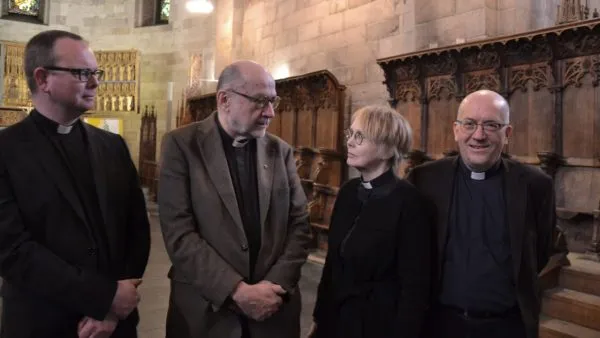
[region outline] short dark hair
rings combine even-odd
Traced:
[[[242,74],[238,66],[234,64],[233,64],[224,68],[219,77],[217,85],[217,91],[221,90],[225,86],[237,80],[242,79]]]
[[[56,41],[62,38],[67,38],[79,41],[83,41],[82,37],[76,34],[70,32],[59,30],[48,30],[38,34],[29,40],[25,48],[25,52],[24,63],[25,73],[29,89],[33,94],[37,89],[37,87],[33,73],[36,68],[45,66],[54,65],[57,60],[54,52],[54,48]]]

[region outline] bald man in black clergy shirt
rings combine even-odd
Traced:
[[[457,119],[454,124],[454,135],[461,155],[443,159],[414,168],[407,178],[432,201],[436,208],[437,252],[437,264],[431,320],[425,327],[433,330],[428,337],[443,338],[538,338],[540,303],[537,276],[547,263],[552,250],[555,216],[554,190],[551,178],[539,170],[501,157],[502,150],[513,130],[509,120],[509,107],[507,101],[499,94],[487,89],[468,94],[459,107]]]

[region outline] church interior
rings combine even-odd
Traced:
[[[398,173],[402,177],[415,165],[457,153],[451,129],[460,100],[475,90],[490,89],[501,93],[509,102],[514,133],[505,149],[505,155],[544,171],[555,180],[557,224],[562,231],[557,246],[566,245],[569,254],[557,253],[539,276],[544,289],[539,337],[600,337],[600,0],[185,0],[0,0],[0,130],[25,118],[32,107],[23,69],[24,44],[36,33],[50,29],[68,30],[84,37],[94,51],[100,68],[106,72],[98,91],[94,110],[83,115],[86,122],[121,135],[126,141],[142,180],[152,221],[152,253],[142,289],[140,338],[163,337],[169,289],[167,273],[170,264],[160,233],[155,202],[161,137],[168,131],[204,119],[216,109],[215,89],[219,72],[232,61],[249,58],[265,66],[276,80],[277,94],[283,99],[268,130],[294,146],[298,173],[308,198],[313,250],[303,271],[303,332],[309,328],[315,293],[327,246],[327,234],[332,208],[340,185],[357,174],[345,164],[343,133],[354,110],[369,104],[389,104],[408,119],[414,131],[413,146]]]

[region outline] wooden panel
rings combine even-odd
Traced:
[[[279,137],[281,137],[285,141],[290,144],[294,144],[295,122],[295,112],[288,110],[282,111],[281,116],[281,128]]]
[[[331,108],[327,109],[321,109],[317,110],[316,127],[316,133],[315,148],[334,149],[338,149],[342,133],[340,126],[339,113],[336,109]]]
[[[411,101],[409,102],[401,102],[396,106],[396,110],[405,117],[408,121],[412,129],[413,133],[413,142],[412,149],[419,149],[422,147],[421,136],[421,105],[417,102]]]
[[[563,108],[565,113],[563,123],[563,148],[564,156],[568,158],[571,157],[581,159],[588,158],[592,158],[594,154],[594,112],[598,111],[598,98],[597,87],[591,86],[591,76],[585,76],[581,88],[576,88],[570,87],[566,89],[564,95]]]
[[[289,143],[294,144],[298,147],[310,147],[314,148],[313,139],[313,111],[308,109],[302,109],[298,111],[297,121],[294,125],[296,130],[297,136],[296,142],[291,142]]]
[[[452,127],[455,120],[459,104],[454,98],[447,100],[434,100],[429,103],[429,108],[427,152],[435,156],[440,156],[448,150],[457,149],[454,139]]]
[[[271,121],[268,128],[268,132],[275,135],[281,135],[282,126],[282,122],[281,111],[277,110],[274,117]]]
[[[512,108],[511,113],[510,120],[513,127],[513,133],[509,140],[508,151],[511,155],[530,157],[540,151],[550,152],[553,148],[552,134],[554,121],[547,116],[553,116],[554,104],[554,94],[546,90],[534,91],[534,83],[530,82],[526,86],[526,92],[519,90],[513,93],[509,99],[509,103]]]

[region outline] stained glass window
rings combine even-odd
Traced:
[[[167,22],[169,21],[170,11],[170,0],[159,0],[159,21],[162,22]]]
[[[8,0],[8,13],[11,13],[36,17],[39,16],[40,4],[40,0]]]

